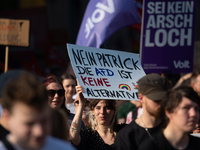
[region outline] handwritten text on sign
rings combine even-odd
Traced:
[[[29,35],[30,21],[28,20],[9,19],[0,19],[0,45],[15,46],[25,46],[25,47],[29,46]]]
[[[70,44],[67,44],[69,54],[73,68],[80,85],[85,88],[85,93],[83,93],[85,98],[106,99],[110,99],[137,100],[138,98],[137,91],[138,93],[137,86],[137,80],[144,76],[145,74],[141,66],[138,54],[124,52],[111,50],[101,49],[96,48],[79,46]]]

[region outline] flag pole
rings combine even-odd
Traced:
[[[8,53],[9,49],[8,46],[6,46],[5,51],[5,64],[4,73],[6,73],[8,68]]]

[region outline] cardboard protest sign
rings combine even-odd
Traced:
[[[195,14],[195,10],[196,0],[170,0],[172,1],[166,0],[144,0],[143,6],[143,15],[140,52],[141,52],[141,62],[144,69],[146,73],[185,73],[193,71],[193,62],[194,40],[194,34]]]
[[[74,44],[67,44],[67,47],[71,62],[72,65],[77,78],[80,85],[84,87],[85,92],[83,94],[85,98],[104,99],[110,99],[131,100],[138,100],[138,90],[137,81],[145,75],[139,59],[139,55],[137,54],[119,51],[103,49],[73,45]]]
[[[9,19],[0,19],[0,45],[13,46],[21,46],[28,47],[29,45],[29,33],[30,21],[28,20]]]

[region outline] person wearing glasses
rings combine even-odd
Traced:
[[[48,96],[49,105],[54,109],[58,109],[63,108],[69,115],[69,109],[68,111],[66,107],[65,106],[65,99],[64,94],[65,96],[65,91],[60,80],[55,75],[52,75],[48,76],[45,80],[44,84],[47,90]]]
[[[48,102],[51,107],[51,108],[59,110],[57,109],[63,109],[66,113],[68,117],[68,126],[70,126],[72,121],[74,117],[74,114],[70,113],[70,112],[66,107],[65,103],[65,99],[64,94],[65,96],[65,91],[63,87],[62,83],[59,78],[54,75],[50,75],[45,79],[44,84],[47,90],[48,96]]]
[[[48,135],[51,131],[51,118],[52,120],[51,109],[48,105],[48,97],[47,92],[44,86],[39,77],[29,72],[21,72],[20,74],[16,75],[7,82],[3,88],[2,96],[0,99],[0,103],[2,104],[4,117],[5,117],[6,124],[10,132],[4,138],[0,139],[0,150],[56,150],[54,149],[63,150],[74,150],[74,148],[67,142]]]
[[[50,108],[57,109],[62,109],[67,113],[68,119],[68,127],[72,126],[71,125],[71,123],[74,117],[74,114],[70,112],[70,110],[66,107],[65,102],[65,91],[63,87],[62,83],[59,78],[54,75],[50,75],[45,79],[44,84],[47,90],[48,95],[48,99],[49,105],[52,107]],[[83,128],[84,124],[83,121],[81,125]]]

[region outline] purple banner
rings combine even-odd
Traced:
[[[140,17],[137,8],[137,3],[133,0],[90,0],[85,13],[78,35],[76,43],[77,45],[95,47],[99,48],[101,44],[117,30],[125,26],[135,24],[140,22]]]
[[[140,48],[142,66],[146,73],[185,73],[193,71],[193,62],[194,40],[194,32],[195,16],[195,12],[196,0],[150,0],[144,0],[143,16],[141,38],[141,44]]]

